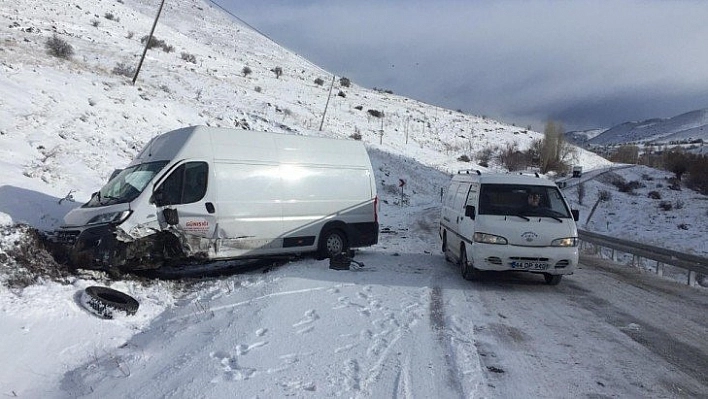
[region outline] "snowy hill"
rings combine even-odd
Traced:
[[[0,13],[0,32],[2,36],[0,86],[6,94],[0,101],[1,167],[10,174],[24,176],[22,186],[62,198],[70,191],[81,202],[107,179],[113,169],[127,164],[143,144],[158,133],[184,126],[200,124],[302,134],[322,134],[343,138],[358,134],[368,146],[409,157],[445,172],[478,166],[456,161],[463,153],[472,158],[482,149],[516,141],[523,150],[539,133],[429,105],[398,96],[366,89],[353,84],[346,88],[336,76],[325,119],[321,120],[328,98],[332,75],[264,37],[208,3],[198,0],[166,2],[153,36],[171,51],[156,47],[149,50],[134,86],[130,81],[144,47],[140,40],[148,33],[158,9],[158,1],[93,2],[82,0],[70,3],[52,0],[28,6],[18,0],[4,1]],[[55,34],[74,48],[74,54],[68,61],[48,55],[45,42]],[[581,152],[579,162],[590,168],[608,163],[590,152]],[[383,118],[373,117],[369,110],[382,112]],[[279,77],[272,71],[278,66],[283,72]],[[247,66],[252,73],[242,73]]]
[[[588,140],[588,144],[597,145],[632,143],[652,143],[656,144],[687,143],[699,140],[708,141],[708,108],[689,112],[667,119],[652,119],[636,122],[628,122],[615,126]]]

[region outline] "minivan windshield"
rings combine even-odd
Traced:
[[[129,202],[138,197],[149,183],[159,171],[167,165],[169,161],[157,161],[132,166],[123,170],[111,179],[106,185],[93,195],[85,207],[96,207]]]
[[[555,186],[546,186],[503,184],[483,184],[480,191],[479,208],[479,214],[496,215],[505,215],[525,217],[532,216],[550,217],[555,219],[572,217],[559,189]]]

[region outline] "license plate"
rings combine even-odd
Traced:
[[[515,261],[510,263],[513,269],[532,270],[544,270],[548,269],[549,265],[548,263],[540,262],[535,262],[527,261],[521,262]]]

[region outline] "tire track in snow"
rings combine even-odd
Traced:
[[[437,340],[443,351],[445,360],[448,383],[460,397],[464,397],[464,390],[461,382],[458,377],[460,373],[458,369],[456,361],[455,350],[452,345],[452,339],[449,335],[446,328],[444,303],[443,296],[443,292],[442,288],[438,286],[434,286],[430,293],[429,312],[430,310],[430,326]]]

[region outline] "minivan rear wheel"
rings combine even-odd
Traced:
[[[319,244],[318,255],[320,259],[330,258],[334,256],[348,251],[348,241],[345,234],[340,229],[332,229],[326,231],[321,235]]]
[[[451,262],[452,260],[449,255],[448,253],[447,242],[447,231],[443,229],[442,242],[442,251],[444,255],[446,261]]]

